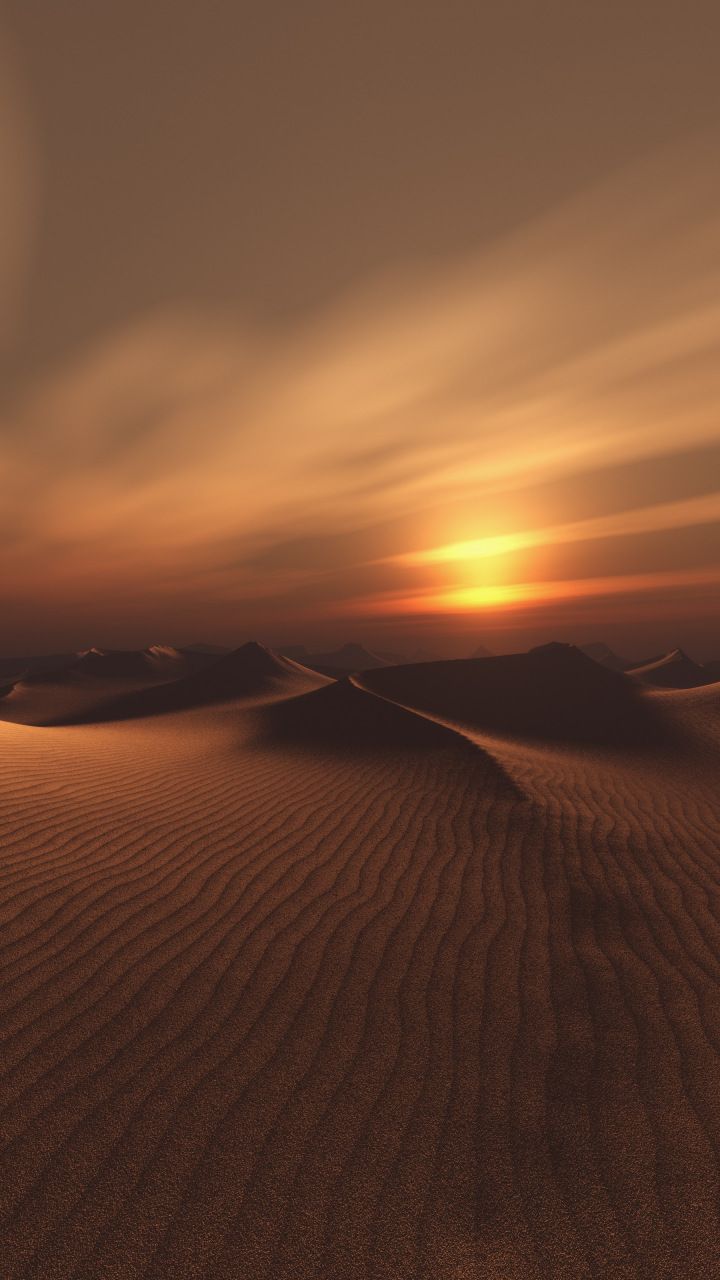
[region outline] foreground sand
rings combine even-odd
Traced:
[[[3,1280],[18,1278],[365,1277],[717,1277],[720,1177],[720,687],[652,695],[684,749],[555,744],[464,726],[464,737],[351,685],[329,687],[288,702],[244,701],[111,724],[45,727],[0,723],[1,920],[0,981]],[[321,709],[303,733],[308,706]]]

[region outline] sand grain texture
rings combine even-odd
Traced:
[[[111,722],[42,726],[0,722],[1,920],[0,948],[2,1273],[4,1280],[238,1277],[359,1279],[713,1276],[717,1274],[720,1128],[720,688],[637,694],[685,746],[567,740],[562,714],[543,740],[534,708],[530,734],[520,732],[522,708],[455,730],[437,708],[431,720],[352,680],[313,689],[301,669],[267,677],[265,658],[254,655],[266,675],[223,699],[213,687],[203,704],[196,677],[171,707],[166,687],[132,693],[132,712]]]

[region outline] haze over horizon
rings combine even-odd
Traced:
[[[461,654],[480,642],[501,653],[551,639],[606,642],[634,659],[681,644],[701,660],[720,656],[720,368],[715,354],[720,321],[720,133],[714,48],[702,21],[710,6],[648,5],[581,13],[573,5],[450,6],[388,4],[279,6],[112,3],[52,6],[9,0],[0,39],[4,102],[0,154],[12,194],[0,221],[3,535],[3,652],[193,640],[303,642],[327,648],[354,638],[384,648],[430,647]]]

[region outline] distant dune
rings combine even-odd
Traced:
[[[178,680],[186,674],[200,670],[214,660],[210,656],[184,652],[165,645],[155,645],[143,650],[110,650],[95,648],[65,657],[61,664],[53,666],[50,659],[37,660],[13,683],[0,690],[0,718],[19,723],[39,724],[76,718],[92,718],[96,708],[111,700],[153,686]]]
[[[556,645],[507,657],[383,667],[334,682],[257,644],[249,644],[163,685],[76,670],[55,683],[17,686],[4,702],[27,698],[51,720],[63,698],[93,700],[67,724],[0,723],[0,1251],[2,1280],[513,1280],[664,1280],[717,1275],[720,928],[720,686],[655,690],[606,669],[574,648]]]
[[[160,644],[140,650],[115,650],[94,647],[64,658],[55,665],[49,658],[28,667],[22,677],[28,683],[51,683],[71,679],[76,676],[90,676],[98,680],[146,682],[150,683],[173,679],[205,665],[211,660],[209,656]]]
[[[303,692],[327,683],[327,679],[316,672],[311,671],[255,642],[249,642],[240,648],[203,665],[202,669],[176,680],[144,689],[136,689],[105,699],[79,715],[62,718],[62,723],[113,720],[156,716],[240,698],[257,699]]]
[[[46,655],[17,655],[13,657],[0,658],[0,678],[7,679],[13,683],[32,674],[39,674],[45,671],[59,671],[76,661],[78,655],[74,653],[58,653]]]
[[[349,643],[338,649],[324,653],[308,653],[303,646],[294,646],[287,650],[289,656],[294,657],[309,668],[331,676],[351,674],[388,665],[390,656],[384,657],[359,644]]]
[[[604,642],[594,642],[579,646],[582,652],[597,662],[617,672],[624,672],[631,664],[625,659],[621,657]]]
[[[661,657],[641,665],[630,668],[627,674],[637,680],[661,688],[692,688],[712,683],[716,678],[712,673],[693,661],[683,650],[678,648]]]
[[[93,648],[80,654],[71,669],[82,674],[96,675],[101,678],[142,678],[148,676],[152,678],[161,673],[170,677],[182,674],[190,668],[190,661],[188,657],[175,648],[165,645],[155,645],[146,649],[137,651],[112,650]]]

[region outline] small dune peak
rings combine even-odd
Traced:
[[[348,662],[353,663],[358,661],[365,662],[369,661],[375,664],[385,665],[384,660],[371,650],[361,644],[354,642],[347,642],[338,649],[337,656]]]
[[[633,666],[628,672],[628,676],[647,684],[667,688],[694,688],[713,682],[714,678],[713,673],[695,661],[682,649],[678,647],[659,657]]]
[[[276,658],[278,655],[262,643],[256,640],[251,640],[239,647],[235,652],[239,654],[244,654],[248,656],[263,656],[267,658]]]
[[[148,657],[157,660],[180,661],[183,656],[179,650],[173,646],[166,644],[152,644],[143,651]]]
[[[313,668],[333,674],[351,674],[366,670],[385,667],[390,665],[386,659],[357,642],[347,642],[340,647],[329,652],[312,654],[308,661]]]
[[[537,671],[546,669],[559,673],[572,673],[574,679],[584,679],[595,685],[605,685],[609,679],[614,683],[620,671],[613,663],[599,662],[580,647],[568,642],[552,641],[529,649],[525,655],[530,669]]]
[[[568,642],[552,641],[529,649],[526,655],[532,665],[543,664],[558,670],[579,670],[586,671],[590,676],[598,670],[599,664],[594,661],[577,646]]]
[[[257,640],[250,640],[224,656],[220,657],[214,665],[214,669],[227,670],[240,670],[269,675],[284,671],[289,664],[289,661]]]
[[[588,643],[579,646],[580,650],[587,657],[599,664],[617,672],[624,672],[630,664],[627,660],[620,656],[605,642],[596,641]]]

